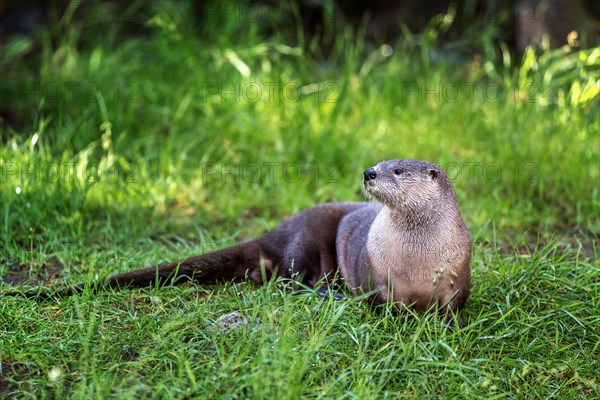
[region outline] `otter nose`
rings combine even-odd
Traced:
[[[374,168],[370,168],[366,170],[365,170],[363,174],[364,174],[364,180],[367,181],[372,180],[376,178],[377,174]]]

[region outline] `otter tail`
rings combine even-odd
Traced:
[[[199,256],[189,258],[181,261],[162,264],[116,275],[108,278],[102,283],[94,282],[88,287],[93,293],[108,287],[113,288],[156,286],[167,284],[178,284],[192,280],[202,284],[212,284],[229,281],[238,282],[248,277],[257,283],[262,283],[266,273],[270,275],[272,271],[272,262],[262,254],[262,250],[258,239],[249,242]],[[67,288],[50,290],[42,287],[24,291],[16,291],[2,292],[0,296],[13,296],[37,299],[46,299],[56,297],[66,297],[81,293],[87,286],[81,283]]]
[[[262,252],[259,244],[256,240],[221,250],[175,262],[166,263],[117,275],[106,279],[104,283],[105,287],[140,287],[167,284],[178,284],[191,280],[201,284],[213,284],[228,281],[239,281],[248,276],[253,279],[257,270],[260,270]],[[265,260],[262,264],[271,264]]]

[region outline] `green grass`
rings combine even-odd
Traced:
[[[45,302],[3,297],[0,301],[0,397],[37,398],[559,398],[591,398],[600,395],[600,268],[598,264],[600,193],[599,48],[582,51],[563,49],[526,53],[520,62],[475,36],[469,40],[481,49],[477,56],[433,57],[453,47],[434,41],[437,26],[430,26],[426,35],[392,43],[394,53],[387,58],[379,48],[351,35],[338,23],[332,53],[325,59],[312,57],[303,49],[316,46],[300,33],[268,33],[262,24],[236,20],[235,15],[218,15],[196,28],[184,5],[160,1],[137,10],[134,2],[116,23],[62,20],[59,32],[44,32],[39,45],[24,39],[12,41],[0,57],[3,85],[2,106],[17,115],[17,123],[4,126],[0,156],[0,273],[7,279],[14,275],[32,277],[21,285],[34,286],[44,278],[56,286],[99,279],[111,274],[195,255],[257,236],[296,211],[324,201],[360,200],[361,171],[385,158],[427,159],[444,166],[452,177],[464,217],[474,238],[472,270],[474,288],[464,313],[468,327],[450,332],[435,315],[393,314],[372,309],[358,299],[335,302],[293,292],[277,281],[258,288],[247,283],[214,287],[185,286],[84,294]],[[248,318],[240,327],[222,330],[218,319],[235,311]],[[144,36],[124,32],[131,20],[146,26]],[[227,91],[240,86],[239,101],[230,92],[217,93],[221,84]],[[285,14],[277,14],[269,23],[286,25]],[[254,102],[256,86],[263,90]]]

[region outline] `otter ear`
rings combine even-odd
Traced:
[[[438,171],[435,170],[435,169],[431,169],[428,171],[429,177],[432,181],[437,179],[438,177]]]

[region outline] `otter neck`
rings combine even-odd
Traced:
[[[389,219],[396,226],[401,226],[406,230],[420,230],[421,228],[429,230],[443,220],[444,216],[439,207],[432,206],[410,207],[404,205],[397,208],[393,208],[388,206],[384,207],[382,211],[387,213]]]

